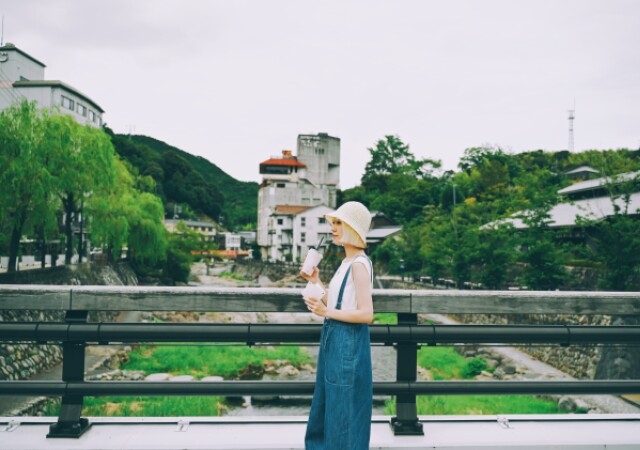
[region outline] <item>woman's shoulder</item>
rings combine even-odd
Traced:
[[[364,255],[357,255],[354,259],[352,263],[353,266],[357,265],[356,264],[364,266],[367,270],[373,269],[372,268],[372,263],[368,256],[363,254]]]

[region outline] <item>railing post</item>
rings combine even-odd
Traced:
[[[397,416],[391,419],[391,426],[395,435],[424,435],[423,428],[417,417],[416,394],[403,394],[396,397],[396,408]],[[415,382],[417,373],[417,354],[419,346],[415,343],[397,343],[397,362],[396,381]],[[413,313],[398,313],[398,325],[417,325],[417,314]]]
[[[47,438],[79,438],[90,426],[88,419],[80,417],[83,404],[83,395],[62,395],[61,407],[57,423],[51,425]],[[65,341],[63,344],[63,357],[62,380],[66,382],[80,382],[84,381],[85,354],[85,341]],[[65,318],[65,323],[86,323],[88,311],[67,311]]]

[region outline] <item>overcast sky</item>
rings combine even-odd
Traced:
[[[0,0],[0,14],[4,14],[4,42],[10,42],[46,64],[46,79],[64,81],[89,96],[106,111],[104,119],[116,132],[148,135],[210,160],[236,179],[259,182],[258,163],[286,149],[295,149],[297,134],[326,132],[341,139],[341,188],[358,185],[369,156],[367,149],[386,134],[398,134],[416,156],[442,160],[445,169],[455,169],[465,148],[490,144],[515,152],[538,149],[559,150],[568,148],[567,110],[576,104],[575,149],[640,148],[640,0],[542,0],[340,1],[267,0],[244,1],[146,0]]]

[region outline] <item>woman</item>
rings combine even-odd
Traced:
[[[371,222],[371,215],[365,206],[357,202],[347,202],[334,212],[325,216],[331,223],[333,242],[344,247],[346,257],[330,282],[328,290],[322,286],[318,269],[314,268],[311,276],[301,273],[306,280],[320,285],[326,293],[323,298],[304,298],[309,310],[325,319],[322,331],[314,393],[305,439],[305,449],[310,450],[322,449],[333,450],[357,450],[369,448],[372,407],[372,377],[369,326],[373,318],[372,289],[373,269],[370,261],[365,254],[367,232]]]

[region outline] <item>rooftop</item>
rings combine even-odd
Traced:
[[[2,52],[11,51],[15,51],[39,65],[43,67],[46,67],[46,65],[25,52],[16,47],[14,44],[10,43],[6,43],[4,46],[0,47],[0,51]]]
[[[276,215],[296,215],[311,208],[311,206],[305,205],[276,205],[274,213]]]
[[[402,226],[388,226],[386,227],[382,227],[378,228],[370,229],[367,234],[367,242],[375,242],[383,240],[392,235],[397,233],[402,230]]]
[[[597,174],[600,172],[588,166],[584,165],[571,170],[565,172],[565,175],[569,175],[581,173],[590,173]]]
[[[598,221],[610,216],[614,215],[614,203],[610,197],[598,197],[598,198],[579,200],[571,202],[558,204],[549,210],[549,227],[553,228],[560,227],[575,226],[578,217],[594,221]],[[501,221],[497,221],[483,226],[483,228],[499,223],[510,222],[515,228],[520,229],[528,228],[521,218],[510,218]],[[634,214],[640,207],[640,192],[631,194],[629,205],[629,214]],[[614,201],[623,211],[625,207],[623,199],[619,198]]]
[[[299,161],[295,157],[285,158],[277,158],[273,157],[269,159],[260,163],[260,166],[279,166],[302,167],[306,167],[306,165]]]
[[[620,184],[627,181],[630,181],[636,178],[640,177],[640,170],[635,172],[624,173],[608,177],[602,177],[577,183],[574,184],[559,190],[558,194],[564,195],[586,191],[602,187],[608,184]]]
[[[61,81],[57,80],[25,80],[21,81],[16,81],[12,84],[14,88],[22,88],[45,87],[56,87],[64,89],[72,93],[81,98],[85,101],[89,103],[101,113],[104,113],[104,110],[96,103],[87,96],[73,87]]]

